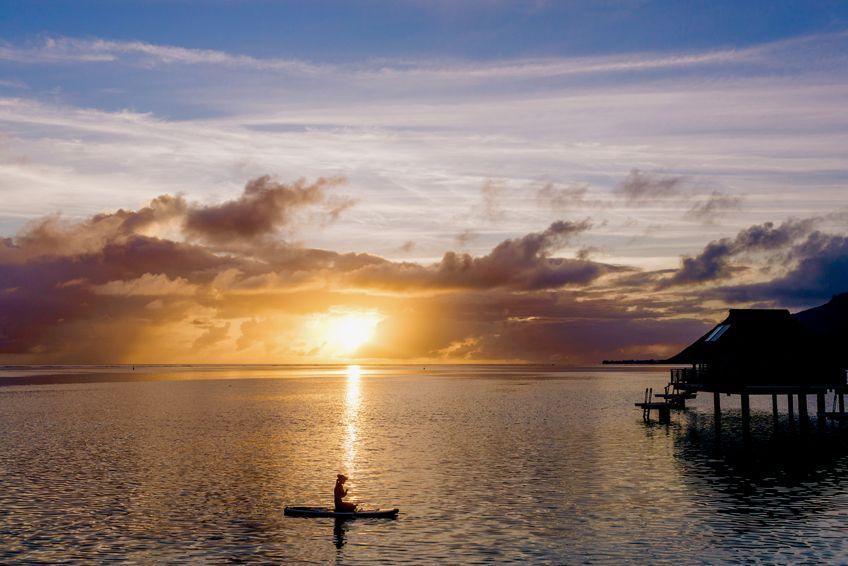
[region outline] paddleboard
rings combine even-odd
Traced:
[[[283,513],[288,516],[311,517],[348,518],[394,518],[399,514],[399,509],[365,509],[352,512],[337,512],[333,508],[316,506],[312,507],[302,506],[286,506]]]

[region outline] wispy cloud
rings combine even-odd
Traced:
[[[293,170],[310,178],[343,175],[349,179],[326,204],[327,220],[356,200],[360,206],[338,218],[333,236],[308,222],[301,236],[315,246],[365,250],[392,257],[401,241],[416,241],[416,255],[437,261],[462,229],[477,235],[462,242],[469,253],[482,254],[503,239],[554,222],[560,213],[590,208],[598,227],[586,238],[602,258],[630,264],[675,267],[679,253],[697,254],[704,236],[719,239],[724,230],[834,207],[842,200],[848,168],[843,151],[848,131],[844,103],[848,88],[838,68],[824,75],[818,46],[843,41],[838,34],[735,50],[480,62],[387,60],[323,65],[234,55],[219,51],[93,39],[54,38],[32,46],[3,45],[2,54],[24,66],[80,61],[87,73],[108,73],[110,83],[126,87],[105,106],[97,96],[86,97],[84,75],[80,94],[32,88],[0,101],[5,159],[0,160],[4,197],[0,228],[8,232],[52,206],[77,219],[102,209],[134,206],[161,193],[190,193],[211,204],[242,188],[243,179],[273,172],[285,177]],[[482,211],[480,187],[493,178],[504,189],[488,200],[497,217],[496,227]],[[649,190],[675,179],[664,196],[637,194],[633,169]],[[614,85],[603,77],[633,67]],[[386,229],[396,231],[393,240],[374,236]],[[744,199],[745,209],[732,208],[735,198]],[[646,226],[658,227],[633,243]],[[512,80],[523,75],[541,80]],[[159,104],[138,103],[155,97]]]
[[[848,32],[834,32],[797,37],[746,47],[673,52],[648,52],[576,57],[541,57],[482,62],[462,60],[391,59],[367,60],[351,64],[316,63],[297,58],[257,57],[212,49],[201,49],[151,43],[143,41],[51,36],[24,44],[0,43],[0,60],[26,64],[82,64],[117,63],[150,67],[160,65],[200,65],[308,75],[416,76],[433,79],[444,78],[485,80],[562,77],[572,75],[581,75],[642,72],[740,64],[774,66],[778,58],[786,65],[800,65],[805,52],[816,49],[818,45],[828,45],[833,58],[833,44],[839,44],[848,38]]]
[[[39,44],[32,46],[15,46],[7,44],[0,46],[0,59],[22,63],[61,64],[74,63],[103,63],[124,62],[129,64],[158,65],[180,64],[185,65],[218,65],[230,67],[247,67],[258,70],[288,71],[306,73],[318,72],[323,67],[292,59],[261,59],[244,55],[233,55],[220,50],[186,48],[169,45],[160,45],[139,41],[117,41],[102,39],[85,39],[65,37],[48,37]]]
[[[119,63],[144,66],[159,65],[201,65],[304,74],[348,74],[394,76],[412,76],[436,78],[512,79],[550,77],[585,74],[646,71],[749,61],[758,58],[759,50],[750,49],[740,50],[731,49],[666,55],[650,53],[587,57],[521,59],[482,64],[464,61],[443,61],[437,62],[392,60],[359,63],[354,65],[317,64],[298,59],[260,58],[209,49],[196,49],[134,41],[120,41],[96,38],[47,37],[40,44],[24,46],[5,44],[0,47],[0,60],[34,64],[72,64]]]

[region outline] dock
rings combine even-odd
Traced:
[[[681,391],[670,384],[665,387],[664,392],[654,394],[652,388],[646,388],[644,401],[635,403],[635,406],[643,410],[643,420],[648,421],[650,420],[651,411],[656,411],[660,422],[669,422],[670,418],[671,410],[680,410],[685,409],[685,401],[696,397],[696,393],[689,391]],[[662,401],[652,401],[656,398],[664,399]]]

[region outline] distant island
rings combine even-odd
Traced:
[[[608,365],[640,365],[661,364],[665,364],[670,363],[665,359],[628,359],[626,360],[603,360],[601,364]]]

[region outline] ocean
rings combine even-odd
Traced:
[[[752,398],[752,440],[742,440],[738,398],[724,398],[722,435],[715,435],[711,398],[698,398],[666,424],[645,423],[633,403],[642,399],[646,388],[666,385],[668,369],[659,367],[472,366],[184,366],[3,368],[0,372],[0,563],[87,563],[114,560],[142,563],[375,563],[587,563],[848,562],[845,525],[848,518],[848,426],[803,434],[782,417],[775,430],[769,398]],[[336,473],[347,473],[351,498],[367,507],[400,507],[399,518],[344,521],[283,516],[285,505],[331,505]]]

